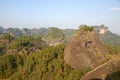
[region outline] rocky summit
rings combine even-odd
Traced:
[[[64,51],[64,58],[65,62],[71,66],[73,68],[77,70],[87,68],[94,68],[103,63],[106,61],[106,56],[108,52],[107,51],[104,45],[101,41],[96,35],[96,34],[92,28],[93,27],[91,27],[84,25],[85,26],[81,26],[79,30],[77,30],[72,38],[67,45]]]

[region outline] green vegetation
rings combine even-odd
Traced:
[[[2,55],[6,52],[5,51],[6,46],[5,46],[0,43],[0,55]]]
[[[15,50],[16,49],[18,51],[22,50],[23,48],[30,47],[28,48],[32,47],[35,47],[39,49],[41,49],[43,45],[45,47],[46,46],[45,43],[41,40],[42,39],[38,37],[26,36],[22,36],[24,37],[20,37],[15,39],[10,43],[7,45],[7,50]]]
[[[27,35],[28,34],[30,33],[29,30],[25,29],[27,36],[22,36],[22,34],[19,29],[15,30],[10,28],[11,29],[8,29],[12,34],[19,33],[14,36],[6,33],[4,34],[0,34],[0,79],[19,80],[59,80],[81,80],[79,79],[87,73],[87,72],[91,70],[90,68],[86,68],[81,70],[77,70],[77,71],[72,68],[67,64],[65,62],[63,58],[65,45],[63,44],[55,46],[49,47],[48,47],[44,41],[42,41],[40,37],[36,36],[31,36]],[[44,34],[46,35],[42,38],[47,39],[54,39],[63,38],[64,36],[64,35],[61,30],[60,30],[56,28],[49,28],[48,34],[45,34],[47,31],[48,30],[44,29],[46,32]],[[120,53],[120,49],[116,46],[111,45],[107,45],[107,48],[109,52],[109,54],[114,55],[119,55]],[[93,31],[93,27],[92,26],[82,25],[78,31],[81,32],[89,31]],[[108,75],[107,79],[110,80],[114,80],[112,79],[119,80],[119,77],[118,79],[113,76],[118,75],[120,74],[118,73],[113,74],[109,75]],[[119,41],[119,39],[115,38],[115,39]],[[16,38],[15,36],[20,36]],[[14,33],[11,31],[15,31]],[[105,41],[107,40],[106,38]]]
[[[120,48],[116,46],[112,45],[107,45],[107,49],[109,53],[109,54],[114,55],[119,55],[120,53]]]
[[[40,50],[44,47],[48,47],[47,46],[44,41],[42,41],[40,37],[36,37],[35,35],[35,37],[29,36],[24,36],[17,38],[14,37],[8,34],[1,34],[0,37],[0,55],[9,54],[24,53],[31,53],[37,51],[35,50]]]
[[[7,40],[11,41],[15,38],[11,35],[6,33],[0,35],[0,40]]]
[[[32,29],[22,28],[24,29],[12,28],[5,29],[1,27],[0,28],[0,34],[4,32],[10,34],[15,37],[28,36],[35,36],[44,37],[42,38],[47,40],[50,39],[60,38],[61,35],[62,37],[61,31],[58,31],[61,29],[53,28],[44,28],[36,29]],[[80,29],[82,29],[81,31],[92,31],[93,29],[94,27],[94,29],[97,34],[106,45],[111,44],[115,45],[119,47],[120,47],[120,36],[117,35],[108,30],[108,31],[101,35],[99,35],[99,29],[102,28],[107,28],[107,27],[103,25],[97,26],[93,26],[81,25],[79,30],[69,29],[63,29],[62,31],[64,34],[68,42],[74,34],[75,31],[77,32],[75,33],[79,33],[80,31]],[[52,30],[55,31],[57,31],[52,33]]]
[[[1,45],[0,49],[4,49],[6,51],[3,51],[4,55],[1,55],[0,58],[0,79],[18,80],[53,80],[78,80],[89,71],[92,69],[86,68],[82,70],[78,70],[78,71],[72,69],[69,65],[64,62],[63,56],[65,45],[62,44],[57,46],[50,47],[46,47],[45,45],[40,38],[36,38],[29,36],[24,36],[19,38],[15,38],[12,40],[10,42],[8,37],[8,42],[5,47],[6,47],[6,49],[2,48],[3,46]],[[30,52],[30,54],[25,56],[20,54],[24,54],[24,49],[26,53]],[[6,38],[2,38],[0,39],[4,42]],[[35,51],[32,51],[31,48],[34,49],[35,46]],[[10,55],[9,52],[11,51],[12,51]],[[14,50],[17,50],[15,53]]]
[[[17,49],[18,50],[26,46],[32,46],[34,41],[34,38],[33,38],[30,36],[31,37],[27,36],[28,37],[24,36],[19,38],[18,38],[13,41],[12,40],[12,44],[11,42],[7,47],[9,49]]]
[[[81,33],[83,33],[87,31],[93,31],[94,29],[92,26],[82,25],[81,24],[78,30],[77,29],[74,35],[77,36]]]
[[[107,76],[105,80],[120,80],[120,71],[119,71],[112,73],[112,74]]]
[[[79,27],[81,32],[89,31],[93,31],[94,29],[92,26],[82,25]]]
[[[109,31],[107,32],[103,35],[100,35],[100,37],[104,42],[106,44],[112,44],[117,46],[120,47],[120,36],[117,35],[112,33],[112,32]]]
[[[107,45],[107,49],[110,55],[115,59],[119,59],[120,52],[120,48],[114,45],[109,45],[111,44]],[[117,67],[113,66],[113,71],[115,69],[116,72],[111,73],[108,75],[107,76],[105,80],[120,80],[120,67],[118,62],[117,64],[119,65]]]
[[[49,28],[47,33],[43,36],[43,39],[55,39],[59,38],[64,37],[64,35],[60,29],[56,28],[52,27],[54,28]]]
[[[108,31],[103,34],[99,34],[100,29],[99,31],[100,28],[106,29],[107,27],[103,25],[99,25],[101,26],[94,26],[94,30],[95,30],[97,34],[106,45],[107,45],[111,44],[116,46],[119,47],[120,47],[120,36],[115,34],[108,30],[106,30]]]
[[[5,55],[1,57],[0,58],[0,79],[7,79],[15,73],[18,69],[19,66],[20,68],[23,64],[23,58],[17,54],[13,54],[15,55]]]
[[[68,42],[70,40],[75,32],[75,29],[63,29],[62,31],[65,36],[65,37],[67,40]]]
[[[14,37],[9,34],[1,34],[0,37],[0,55],[3,55],[6,51],[6,46],[11,42],[12,42],[13,39],[14,41]]]

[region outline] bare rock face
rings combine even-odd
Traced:
[[[65,62],[71,66],[73,68],[77,70],[79,69],[88,68],[94,68],[99,65],[103,63],[106,59],[106,54],[108,53],[105,47],[98,37],[96,35],[94,31],[88,31],[90,30],[82,32],[77,33],[77,35],[75,34],[73,38],[70,41],[66,47],[64,51],[64,58]]]
[[[117,59],[112,59],[107,62],[95,68],[96,68],[89,72],[79,80],[116,80],[116,79],[107,79],[107,76],[108,78],[111,78],[109,77],[111,75],[113,76],[113,74],[117,73],[117,72],[119,72],[120,69],[120,66],[119,65],[120,65],[120,57],[116,57]],[[117,80],[119,80],[118,78]],[[116,76],[114,75],[114,76]],[[114,77],[115,78],[115,77]]]
[[[99,28],[99,34],[106,34],[104,33],[108,31],[108,27],[103,27]]]

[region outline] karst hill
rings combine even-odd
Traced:
[[[65,43],[66,40],[64,35],[60,29],[53,27],[51,28],[49,28],[48,31],[42,38],[49,46],[53,46],[63,43]]]
[[[105,46],[100,39],[99,39],[94,30],[93,27],[84,25],[82,25],[81,24],[80,29],[77,30],[72,38],[67,45],[64,51],[64,58],[65,62],[71,66],[73,68],[77,70],[87,68],[94,68],[100,65],[101,64],[102,64],[107,60],[106,57],[107,53],[108,53]]]

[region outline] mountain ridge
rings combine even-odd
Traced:
[[[15,28],[10,28],[4,29],[1,25],[0,30],[0,34],[5,33],[11,34],[12,35],[16,37],[23,36],[38,36],[42,37],[48,32],[50,28],[44,28],[34,29],[36,28],[32,29],[25,28],[21,29]],[[109,27],[103,26],[105,25],[101,25],[99,26],[93,26],[95,31],[96,31],[97,34],[103,42],[107,45],[111,44],[116,46],[120,47],[120,36],[116,34],[111,32],[108,28]],[[76,30],[77,29],[60,29],[66,38],[67,42],[71,39],[73,35]],[[104,34],[99,34],[99,32],[102,32]]]
[[[85,66],[85,68],[87,67],[94,68],[104,61],[106,61],[106,57],[107,53],[108,53],[106,48],[105,47],[105,46],[101,41],[96,35],[96,34],[93,29],[94,28],[84,25],[80,27],[80,29],[75,32],[75,34],[69,42],[66,47],[64,51],[64,59],[66,62],[67,63],[70,65],[71,65],[72,68],[79,70],[79,69],[83,69]]]

